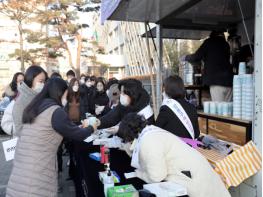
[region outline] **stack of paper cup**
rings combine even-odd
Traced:
[[[254,101],[253,103],[254,97],[253,79],[253,76],[249,74],[246,74],[241,77],[243,77],[242,82],[242,119],[247,120],[252,120],[253,116],[253,107]]]
[[[209,108],[210,114],[217,114],[217,102],[210,102],[210,110]]]
[[[217,114],[222,116],[223,114],[223,102],[218,102],[217,105]]]
[[[239,65],[239,72],[238,70],[239,75],[246,74],[246,63],[244,62],[240,62]]]
[[[223,102],[222,104],[223,108],[222,112],[223,114],[221,115],[225,116],[229,116],[229,107],[228,102]]]
[[[241,119],[242,111],[241,112],[242,108],[242,99],[241,101],[242,97],[242,76],[236,75],[235,74],[233,81],[233,117],[236,118]]]
[[[233,102],[229,102],[228,104],[229,106],[228,107],[229,111],[228,112],[228,116],[232,116],[233,114]]]
[[[210,102],[208,101],[204,101],[206,102],[203,102],[204,109],[204,113],[208,113],[209,115],[210,111]]]
[[[185,84],[188,85],[193,85],[193,73],[194,75],[193,66],[188,62],[184,62],[184,71],[183,75],[184,75],[183,79]]]

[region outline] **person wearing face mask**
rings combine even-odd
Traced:
[[[46,71],[42,68],[39,66],[33,65],[28,68],[25,73],[24,81],[21,85],[19,89],[19,93],[15,101],[12,113],[16,135],[19,136],[23,126],[22,121],[22,115],[25,108],[32,100],[43,88],[44,84],[48,77]]]
[[[20,72],[18,72],[14,74],[12,81],[7,87],[5,90],[4,94],[4,98],[5,96],[7,97],[11,100],[10,101],[14,99],[17,95],[18,93],[18,89],[23,81],[24,81],[24,74]]]
[[[84,84],[80,84],[80,97],[82,98],[82,102],[81,105],[83,110],[86,110],[82,112],[84,113],[84,114],[88,112],[90,113],[90,98],[95,89],[93,85],[92,87],[91,77],[90,76],[86,76],[85,78],[85,82]]]
[[[93,75],[93,76],[90,77],[92,87],[93,85],[94,87],[97,81],[97,77]],[[102,78],[101,77],[101,79],[102,79]]]
[[[80,79],[80,83],[81,85],[85,84],[85,80],[86,76],[85,74],[81,74]]]
[[[22,119],[23,123],[23,127],[21,131],[21,136],[17,144],[16,149],[12,172],[8,182],[6,193],[6,197],[17,196],[57,196],[58,177],[57,170],[56,153],[59,145],[64,137],[80,142],[86,139],[96,130],[96,123],[88,127],[86,119],[83,123],[81,128],[70,120],[67,114],[62,107],[61,102],[62,96],[67,88],[67,84],[63,79],[57,78],[53,78],[48,80],[43,89],[30,103],[24,110]]]
[[[109,110],[109,109],[107,106],[109,102],[109,99],[105,91],[105,85],[104,81],[100,79],[99,81],[98,79],[95,85],[96,89],[93,93],[90,98],[90,113],[96,116],[96,117],[100,117],[106,114]]]
[[[141,116],[135,113],[131,113],[122,118],[117,135],[123,139],[125,143],[131,144],[130,149],[132,153],[131,165],[135,168],[135,175],[147,183],[156,183],[164,181],[174,182],[183,186],[187,189],[188,196],[193,197],[229,197],[231,196],[220,177],[213,169],[211,165],[203,155],[185,143],[176,136],[165,130],[153,125],[148,125],[145,119]]]
[[[164,89],[163,94],[163,102],[158,115],[155,125],[174,134],[179,137],[195,139],[199,137],[200,133],[198,121],[198,117],[196,109],[194,106],[185,100],[185,96],[186,92],[184,86],[183,80],[178,76],[170,76],[164,80],[163,89]],[[185,118],[184,118],[179,114],[183,114]],[[179,110],[182,113],[178,113],[178,108]]]
[[[79,124],[81,119],[85,119],[82,113],[82,117],[81,118],[80,101],[80,93],[79,89],[80,85],[77,79],[76,78],[72,78],[69,84],[67,92],[67,98],[66,102],[65,109],[68,113],[70,120],[77,124]],[[66,101],[61,101],[64,102],[63,104],[65,104],[65,102]]]
[[[0,103],[0,109],[4,111],[1,122],[1,127],[3,131],[9,135],[15,135],[14,121],[13,120],[12,113],[14,105],[15,100],[13,100],[17,97],[18,93],[18,88],[19,90],[20,86],[24,79],[24,74],[20,72],[16,72],[18,73],[14,74],[12,81],[5,90],[4,97]]]
[[[76,77],[74,71],[72,70],[70,70],[66,73],[67,81],[68,86],[69,84],[71,80],[71,79]]]
[[[117,82],[111,85],[108,90],[108,94],[107,94],[109,98],[110,101],[108,106],[109,106],[110,109],[116,108],[115,107],[119,104],[120,100],[120,91],[118,87],[118,80]]]
[[[116,125],[120,122],[125,115],[132,112],[140,114],[146,118],[148,124],[154,124],[154,116],[153,111],[150,105],[150,97],[146,90],[143,87],[141,82],[135,79],[127,79],[119,81],[119,88],[121,92],[120,97],[120,103],[114,108],[110,111],[104,116],[100,118],[100,124],[98,128],[100,129],[104,128],[108,128]],[[131,160],[129,156],[127,155],[125,151],[115,148],[111,148],[110,153],[111,169],[117,172],[121,179],[121,184],[133,184],[135,187],[142,184],[136,180],[128,179],[124,178],[124,173],[133,171],[134,169],[130,164]]]
[[[120,94],[120,103],[112,110],[107,114],[104,116],[100,118],[100,124],[99,128],[108,128],[117,125],[126,114],[132,112],[140,113],[140,114],[144,115],[147,120],[148,120],[149,124],[153,124],[154,122],[154,116],[153,111],[150,105],[150,97],[146,90],[142,87],[142,83],[139,81],[135,79],[127,79],[119,81],[118,87],[121,93]]]
[[[69,117],[69,119],[77,125],[78,125],[82,122],[80,121],[85,119],[85,113],[88,109],[83,109],[85,106],[81,103],[83,103],[83,99],[80,95],[80,86],[79,82],[76,78],[72,78],[69,84],[67,89],[62,97],[62,104]],[[65,146],[69,153],[69,167],[68,171],[69,179],[73,179],[76,184],[75,174],[76,175],[75,171],[76,167],[75,168],[74,153],[74,143],[72,140],[68,139],[64,139],[63,142]],[[60,153],[59,155],[59,166],[61,172],[62,170],[62,158]]]

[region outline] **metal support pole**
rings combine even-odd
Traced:
[[[256,0],[255,11],[256,11],[255,16],[255,28],[254,55],[254,66],[255,86],[254,114],[253,125],[252,138],[260,152],[262,153],[262,0]],[[254,182],[257,187],[257,196],[262,196],[262,171],[260,171],[254,178]]]
[[[157,106],[157,111],[159,111],[162,101],[162,78],[163,60],[163,49],[162,32],[162,27],[161,25],[157,25],[156,29],[157,45],[158,63],[156,73],[156,86]]]
[[[151,56],[150,47],[148,35],[147,24],[145,21],[145,25],[146,39],[147,52],[148,58],[148,67],[150,67],[150,76],[151,86],[152,92],[151,92],[153,104],[154,114],[155,118],[157,118],[157,111],[158,111],[156,103],[155,91],[154,82],[152,69],[153,67],[153,62],[151,60]]]

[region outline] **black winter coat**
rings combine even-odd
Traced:
[[[176,135],[177,136],[187,138],[191,138],[191,136],[183,124],[180,120],[169,107],[164,105],[160,109],[160,111],[156,121],[156,126],[157,126],[170,132]],[[192,123],[195,135],[195,138],[199,137],[200,133],[196,108],[191,104],[189,103],[184,99],[178,99],[177,101],[179,102],[184,109],[190,119]]]
[[[150,104],[150,97],[146,90],[142,89],[137,91],[141,91],[140,98],[138,103],[134,103],[132,106],[128,106],[126,107],[120,104],[110,111],[104,116],[100,118],[101,124],[99,127],[99,129],[108,128],[116,125],[121,121],[123,117],[129,113],[133,112],[137,113]],[[148,124],[153,124],[154,122],[154,116],[151,116],[148,120]]]
[[[229,45],[225,40],[223,37],[217,36],[215,37],[209,38],[206,40],[204,42],[200,47],[195,53],[196,54],[188,55],[186,56],[185,60],[191,62],[196,62],[201,60],[204,62],[204,66],[203,81],[204,85],[217,85],[222,86],[231,87],[233,83],[233,69],[231,65],[230,64],[230,49]]]
[[[95,115],[97,116],[95,117],[100,117],[106,114],[110,109],[107,107],[109,103],[109,99],[106,93],[107,92],[99,92],[95,90],[92,94],[91,96],[90,94],[89,105],[89,110],[91,114]],[[105,107],[101,114],[100,115],[96,115],[95,113],[95,105],[104,106],[105,106]]]
[[[84,116],[87,112],[91,113],[90,110],[90,104],[91,96],[93,93],[95,89],[94,87],[90,87],[90,88],[85,85],[86,84],[84,84],[80,86],[80,91],[81,103],[80,103],[82,108],[81,113],[84,113]]]

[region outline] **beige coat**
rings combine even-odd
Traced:
[[[230,195],[219,176],[214,171],[208,162],[200,153],[183,142],[176,136],[157,127],[156,127],[158,131],[147,134],[141,139],[139,153],[139,158],[140,170],[135,171],[138,177],[149,183],[159,182],[165,180],[180,184],[186,187],[190,197],[230,197]],[[189,178],[180,172],[182,171],[190,171],[192,178]]]
[[[21,136],[18,142],[16,149],[13,169],[8,183],[6,195],[8,197],[53,197],[57,196],[57,162],[56,155],[58,147],[62,140],[62,136],[57,133],[52,127],[51,123],[52,113],[60,106],[53,106],[48,108],[37,116],[33,124],[25,124],[21,132]]]

